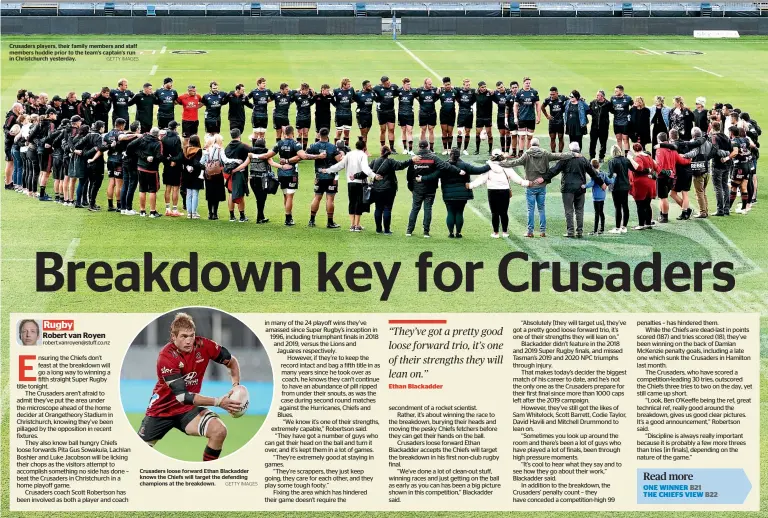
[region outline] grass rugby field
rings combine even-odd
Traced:
[[[153,221],[42,204],[12,192],[3,192],[0,201],[2,224],[2,323],[8,327],[8,312],[102,312],[164,312],[180,306],[207,305],[231,311],[286,312],[453,312],[510,311],[614,313],[621,312],[759,312],[762,316],[762,356],[768,357],[768,252],[765,244],[767,203],[765,195],[749,215],[670,224],[658,231],[586,239],[576,242],[559,237],[565,229],[557,186],[548,189],[548,239],[523,239],[525,208],[523,191],[517,187],[510,206],[511,238],[491,241],[485,190],[480,188],[467,210],[463,241],[448,240],[444,228],[445,205],[436,201],[431,240],[403,237],[411,199],[403,181],[394,208],[392,237],[372,233],[372,215],[363,216],[366,233],[346,232],[346,189],[340,189],[336,219],[343,225],[339,232],[324,229],[324,209],[318,215],[319,228],[306,228],[312,181],[311,164],[302,164],[299,190],[295,200],[295,228],[283,227],[280,197],[270,197],[266,210],[273,223],[261,226],[254,225],[255,201],[248,197],[249,225],[167,218]],[[690,104],[699,95],[747,109],[764,127],[768,127],[768,38],[713,41],[676,38],[591,37],[579,38],[413,38],[309,37],[121,37],[121,42],[140,44],[139,61],[127,62],[81,57],[75,64],[8,62],[9,42],[109,43],[112,37],[46,37],[2,38],[2,110],[8,110],[19,87],[55,94],[96,90],[125,76],[134,92],[147,80],[159,87],[163,77],[173,76],[177,91],[194,82],[202,94],[208,82],[215,79],[224,91],[243,81],[249,91],[261,75],[273,90],[284,80],[294,87],[304,80],[315,88],[325,82],[335,86],[346,75],[356,88],[364,78],[376,83],[384,73],[395,82],[408,75],[416,87],[425,77],[451,76],[456,85],[465,75],[474,82],[519,79],[528,74],[543,98],[553,84],[565,93],[574,87],[590,99],[598,88],[609,91],[620,82],[630,96],[684,96]],[[41,250],[55,251],[69,259],[115,261],[140,258],[145,250],[166,261],[186,257],[190,251],[199,252],[201,261],[299,261],[302,266],[302,293],[236,293],[233,287],[220,293],[97,294],[86,291],[46,294],[34,292],[34,253]],[[608,262],[619,258],[633,264],[646,259],[653,250],[661,252],[665,263],[730,260],[737,264],[737,288],[728,294],[686,294],[534,293],[510,294],[498,284],[495,268],[501,258],[511,250],[527,251],[533,260]],[[317,253],[324,250],[333,261],[402,261],[403,266],[389,301],[382,305],[376,286],[368,293],[319,293],[315,285]],[[458,291],[448,296],[433,289],[419,294],[414,262],[425,249],[433,252],[435,261],[484,261],[485,268],[477,278],[475,293]],[[768,385],[762,383],[763,467],[768,459]],[[8,453],[8,383],[3,387],[3,453]],[[3,462],[2,513],[8,513],[7,459]],[[760,487],[764,510],[768,504],[768,470],[764,468]],[[539,513],[535,516],[606,516],[611,513]],[[688,516],[694,513],[634,513],[638,516]],[[587,200],[585,228],[592,229],[591,202]],[[515,279],[527,278],[530,272],[521,266],[513,274]],[[368,138],[374,150],[379,141],[375,127]],[[2,358],[8,358],[7,332],[2,338]],[[176,50],[202,50],[205,54],[175,54]],[[610,202],[606,212],[609,227],[614,214]],[[768,378],[768,360],[762,359],[764,376]],[[667,54],[692,50],[701,54]],[[7,376],[7,362],[3,362],[2,375]]]

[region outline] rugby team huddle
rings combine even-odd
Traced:
[[[313,228],[322,198],[326,198],[327,228],[340,228],[333,218],[340,171],[345,169],[349,203],[350,231],[361,232],[360,216],[373,206],[377,233],[391,235],[391,213],[398,187],[397,171],[407,169],[406,178],[413,200],[406,236],[412,235],[422,206],[424,236],[429,238],[433,203],[439,187],[446,206],[449,238],[462,238],[463,210],[475,187],[487,184],[494,238],[508,236],[510,181],[526,188],[528,223],[525,237],[533,237],[535,209],[539,210],[539,236],[546,237],[545,186],[559,173],[569,237],[582,237],[584,193],[591,187],[595,212],[594,235],[605,232],[605,190],[612,192],[618,234],[627,232],[629,195],[637,203],[639,231],[668,221],[670,196],[681,208],[680,221],[693,217],[687,193],[694,187],[701,219],[710,216],[706,191],[711,177],[717,202],[716,216],[730,215],[736,197],[742,202],[733,212],[746,215],[756,202],[760,127],[750,115],[726,103],[715,103],[707,110],[705,98],[697,98],[695,108],[689,110],[681,96],[668,108],[660,95],[648,107],[642,97],[631,98],[619,84],[609,98],[601,89],[589,103],[574,89],[565,97],[554,86],[541,98],[527,77],[520,83],[498,81],[494,90],[481,80],[474,88],[468,78],[456,87],[447,76],[438,87],[428,78],[414,88],[406,77],[396,86],[385,75],[376,86],[366,79],[357,91],[346,77],[336,89],[324,83],[317,92],[304,82],[294,91],[284,82],[273,92],[262,77],[249,93],[241,83],[227,93],[214,81],[202,96],[192,84],[180,95],[169,77],[157,91],[148,82],[135,95],[122,78],[114,89],[104,86],[97,94],[69,92],[65,98],[21,90],[4,123],[6,161],[5,188],[45,201],[98,212],[97,199],[107,167],[107,211],[160,218],[156,199],[162,178],[166,216],[180,216],[179,196],[188,219],[198,219],[199,193],[204,189],[210,220],[217,220],[219,203],[227,202],[230,221],[246,222],[245,197],[252,191],[257,202],[257,224],[268,223],[264,210],[268,195],[282,188],[286,226],[293,226],[293,198],[299,187],[298,161],[314,160],[315,177],[309,224]],[[372,160],[368,152],[368,139],[375,110],[379,127],[380,156]],[[548,121],[549,151],[543,150],[534,134],[543,114]],[[477,154],[485,141],[492,159],[481,165],[465,162],[460,155]],[[271,103],[276,145],[268,147],[266,137]],[[225,105],[230,131],[226,148],[220,132]],[[435,130],[439,126],[442,154],[450,157],[440,160],[435,151]],[[605,166],[611,120],[616,143]],[[353,118],[359,130],[358,141],[349,149]],[[245,138],[246,108],[250,109],[253,132]],[[199,109],[204,109],[204,141],[199,138]],[[589,135],[589,160],[582,155],[582,140]],[[659,199],[658,218],[652,218],[651,199]],[[134,192],[139,189],[139,211],[134,211]],[[400,125],[400,149],[396,149],[396,125]],[[295,125],[291,126],[289,112],[295,104]],[[182,112],[180,129],[175,112],[180,104]],[[390,157],[398,152],[408,156],[404,161]],[[420,127],[414,152],[414,126]],[[525,167],[522,177],[515,172],[516,165]],[[53,179],[53,193],[48,194],[50,175]],[[313,118],[315,135],[309,144]],[[566,134],[570,144],[564,153]]]

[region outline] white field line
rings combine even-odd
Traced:
[[[71,261],[74,257],[76,251],[80,243],[80,238],[73,238],[70,243],[65,253],[63,260],[66,262]]]
[[[697,70],[705,73],[710,74],[717,77],[721,78],[725,77],[722,75],[711,71],[698,67],[694,67],[696,66],[692,67]]]
[[[649,53],[656,55],[661,56],[662,54],[656,51],[648,49],[644,47],[638,47],[641,49]]]
[[[150,76],[154,76],[158,68],[158,66],[154,64],[149,74]]]
[[[435,78],[439,78],[441,76],[437,72],[432,69],[417,56],[411,51],[401,43],[399,41],[395,41],[395,43],[409,55],[409,56],[426,70],[432,74],[433,74]]]
[[[164,54],[166,51],[166,46],[162,46],[161,51],[160,49],[160,54]]]

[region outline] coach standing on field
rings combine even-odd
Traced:
[[[243,84],[237,84],[234,90],[229,92],[223,104],[229,105],[228,118],[230,129],[239,129],[241,136],[244,132],[245,120],[245,106],[253,109],[253,104],[250,103],[245,93]]]
[[[606,97],[604,90],[598,90],[596,97],[589,105],[589,113],[591,116],[590,141],[590,159],[596,158],[597,147],[598,141],[600,145],[599,156],[599,161],[603,162],[605,158],[607,142],[609,132],[610,116],[610,103]]]
[[[186,94],[182,94],[177,101],[183,107],[182,118],[182,138],[184,148],[188,143],[188,139],[193,135],[198,133],[199,127],[199,119],[198,110],[203,106],[202,101],[202,97],[197,94],[195,85],[189,85]]]

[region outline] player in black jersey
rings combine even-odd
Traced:
[[[519,83],[516,81],[511,81],[509,87],[509,99],[506,111],[507,115],[506,119],[508,131],[510,139],[510,145],[508,148],[508,154],[513,157],[518,155],[518,126],[515,121],[514,116],[514,104],[519,88]]]
[[[362,81],[362,90],[355,93],[354,100],[357,105],[356,113],[357,123],[361,133],[357,138],[367,144],[367,140],[368,134],[372,125],[372,113],[375,96],[372,85],[369,80]]]
[[[506,111],[510,98],[509,94],[506,90],[502,81],[497,81],[496,86],[496,90],[493,94],[492,99],[497,106],[497,128],[500,134],[501,146],[502,153],[508,153],[510,144],[510,140],[509,131],[507,127],[507,111]]]
[[[340,83],[340,88],[334,89],[334,105],[336,108],[335,116],[336,130],[336,140],[338,141],[343,134],[345,143],[348,147],[350,138],[349,135],[352,124],[352,109],[351,105],[354,100],[355,91],[351,86],[351,79],[344,77]]]
[[[395,100],[398,96],[399,86],[393,85],[387,76],[382,76],[380,84],[375,86],[373,90],[377,104],[377,116],[380,127],[380,143],[382,147],[386,144],[386,139],[389,139],[390,148],[394,150],[395,130]]]
[[[287,83],[281,83],[279,91],[273,94],[273,99],[275,102],[275,106],[273,112],[273,127],[276,132],[276,140],[278,143],[282,140],[283,128],[290,125],[289,118],[289,111],[295,91],[292,91]]]
[[[493,142],[492,112],[493,108],[493,93],[487,89],[486,81],[479,81],[476,93],[476,140],[476,148],[475,155],[479,154],[480,143],[482,139],[482,134],[484,131],[488,142],[489,155],[492,150]]]
[[[164,79],[163,86],[154,93],[158,107],[157,116],[158,128],[165,129],[172,120],[175,120],[175,106],[179,97],[178,93],[173,87],[173,79],[169,77]]]
[[[265,131],[268,126],[268,104],[273,101],[273,92],[266,88],[266,79],[262,77],[257,80],[257,87],[249,93],[247,98],[252,101],[253,105],[252,118],[252,128]]]
[[[459,129],[457,139],[458,148],[463,150],[463,155],[468,155],[467,149],[469,144],[470,132],[473,126],[474,106],[476,99],[476,94],[475,89],[471,88],[471,84],[469,79],[465,78],[461,89],[456,88],[456,102],[459,107],[457,125]]]
[[[451,83],[450,77],[443,77],[443,87],[439,91],[439,98],[441,102],[440,114],[439,114],[441,130],[442,145],[443,149],[442,154],[447,155],[453,144],[453,131],[456,121],[456,95]]]
[[[403,146],[403,152],[412,155],[413,153],[413,133],[414,118],[413,105],[416,91],[412,89],[410,79],[406,77],[402,81],[402,86],[399,90],[398,95],[398,123],[401,129],[401,135]]]
[[[315,106],[315,113],[316,135],[315,142],[320,141],[320,130],[324,128],[327,129],[331,128],[331,111],[330,107],[335,101],[334,96],[328,84],[323,84],[319,93],[316,93],[313,98],[313,102]]]
[[[216,81],[212,81],[209,85],[210,91],[202,97],[202,103],[206,108],[204,112],[204,125],[206,134],[214,135],[221,132],[221,112],[222,106],[228,102],[228,95],[220,90]]]
[[[418,88],[415,96],[419,102],[419,124],[421,133],[420,138],[421,141],[427,140],[428,134],[429,147],[431,151],[434,151],[434,128],[437,123],[437,115],[435,107],[439,94],[437,88],[433,86],[431,78],[426,78],[422,87]]]
[[[556,149],[556,140],[558,140],[558,152],[562,152],[564,148],[564,135],[565,127],[564,114],[565,106],[568,100],[565,96],[559,94],[557,87],[554,86],[550,88],[550,96],[542,102],[541,111],[544,116],[549,122],[548,126],[551,152],[554,153]],[[547,107],[551,108],[548,114]]]
[[[116,89],[111,90],[110,95],[112,103],[112,119],[113,129],[116,119],[121,118],[126,121],[126,126],[130,122],[128,109],[130,100],[135,96],[128,88],[128,80],[122,77],[119,81]],[[68,113],[62,113],[62,117],[71,119],[74,113]]]
[[[296,119],[297,141],[301,144],[303,149],[307,149],[308,139],[308,133],[311,126],[311,107],[314,103],[315,92],[309,88],[308,83],[302,83],[298,92],[294,92],[293,97],[293,101],[296,105],[297,110]]]

